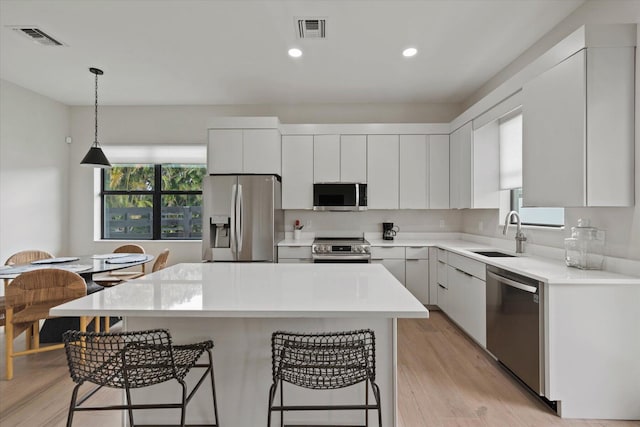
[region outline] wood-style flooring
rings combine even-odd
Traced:
[[[623,427],[640,426],[639,421],[566,420],[556,416],[524,389],[439,311],[432,311],[429,319],[398,320],[398,359],[399,427],[432,427],[520,426]],[[0,427],[64,426],[73,384],[70,379],[63,350],[16,358],[13,381],[4,381],[4,328],[0,328],[1,358],[2,362],[0,386]],[[74,426],[120,426],[121,416],[118,412],[78,413],[74,419]],[[119,403],[119,391],[103,390],[94,397],[96,403]],[[22,344],[18,338],[15,345],[21,349]]]

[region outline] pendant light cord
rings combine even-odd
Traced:
[[[94,145],[98,147],[98,75],[96,72],[95,77],[95,110],[94,108],[95,116],[95,132]]]

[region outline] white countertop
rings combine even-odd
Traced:
[[[457,239],[448,240],[442,239],[430,239],[426,238],[410,239],[397,238],[393,240],[374,239],[368,238],[369,243],[373,246],[419,247],[428,246],[437,247],[501,268],[551,284],[605,284],[640,285],[640,270],[637,277],[605,271],[583,270],[567,267],[563,260],[558,260],[522,254],[515,257],[499,258],[492,258],[473,253],[471,250],[495,250],[517,255],[513,252],[479,243]],[[305,246],[306,239],[298,241],[297,246]],[[278,244],[293,242],[293,240],[286,240]],[[310,241],[307,246],[312,245]]]
[[[428,317],[428,310],[380,264],[279,264],[257,263],[195,263],[191,264],[178,264],[136,280],[121,284],[53,308],[50,313],[55,316],[76,316],[83,315],[106,316],[171,317],[317,318],[364,318],[368,317],[395,318]]]

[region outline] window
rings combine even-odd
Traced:
[[[102,239],[135,240],[173,240],[177,239],[196,240],[202,238],[201,206],[202,202],[202,180],[207,168],[202,164],[116,164],[110,169],[103,169],[101,181]]]
[[[556,208],[537,207],[533,208],[522,207],[522,112],[517,110],[506,115],[499,120],[500,158],[500,188],[504,190],[510,190],[511,198],[510,208],[520,214],[521,224],[554,227],[560,227],[564,225],[564,208]]]

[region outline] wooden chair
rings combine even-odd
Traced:
[[[53,255],[45,251],[37,250],[26,250],[14,254],[9,257],[5,263],[5,265],[17,265],[30,263],[30,262],[43,259],[53,258]],[[0,326],[4,326],[6,322],[6,301],[4,295],[0,299]],[[35,330],[40,325],[34,324],[33,327],[26,329],[26,336],[27,348],[31,348],[31,340]],[[10,279],[4,279],[5,293],[11,281]]]
[[[133,271],[113,271],[106,273],[94,275],[93,280],[100,285],[110,287],[125,281],[135,279],[145,274],[145,264],[141,264],[141,272]],[[119,247],[114,250],[113,253],[122,253],[145,254],[145,250],[142,246],[135,244],[127,244]]]
[[[153,272],[159,271],[163,269],[167,266],[168,257],[170,252],[168,248],[166,248],[160,253],[154,262],[152,269],[152,273]]]
[[[87,291],[84,279],[79,275],[69,271],[51,268],[47,268],[23,273],[13,280],[6,290],[6,310],[5,343],[6,370],[7,380],[11,380],[13,376],[13,358],[20,356],[63,348],[63,343],[44,347],[39,347],[39,328],[34,335],[34,347],[20,352],[15,352],[13,346],[14,338],[40,320],[52,318],[49,314],[50,308],[86,295]],[[80,329],[86,331],[90,318],[80,317]]]

